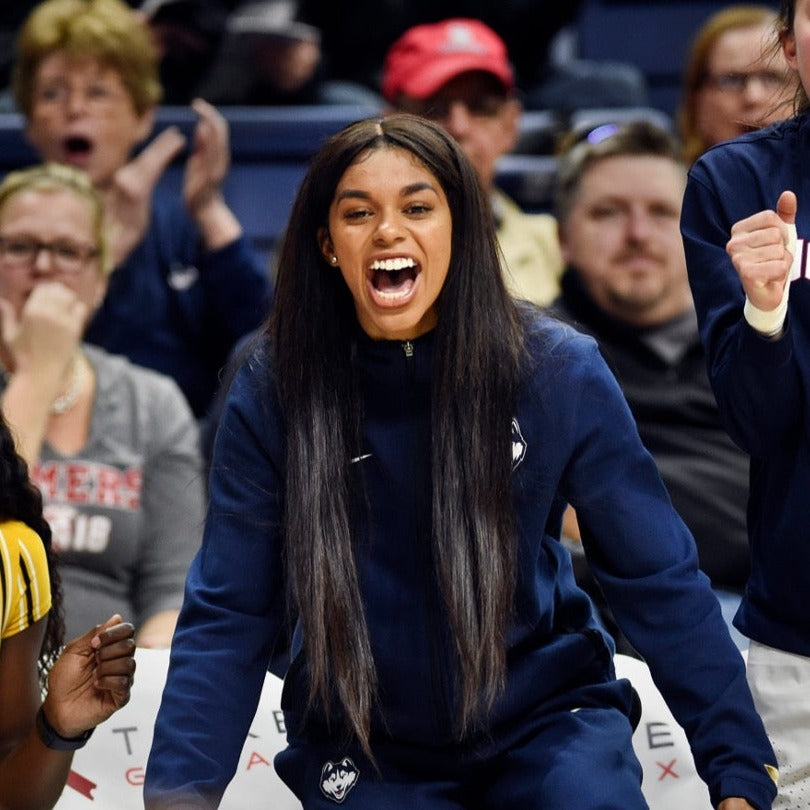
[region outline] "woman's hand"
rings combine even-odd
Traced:
[[[61,384],[81,340],[88,314],[87,307],[70,288],[56,281],[43,281],[33,288],[20,313],[16,314],[8,302],[0,301],[0,312],[2,316],[2,342],[13,359],[15,372],[36,374],[42,382],[50,382],[54,396]]]
[[[135,646],[133,624],[122,622],[120,615],[114,615],[103,624],[92,629],[66,646],[50,672],[48,694],[43,707],[50,724],[59,735],[68,738],[75,737],[103,722],[129,701],[135,670]]]
[[[230,166],[230,153],[228,124],[224,117],[211,105],[201,99],[195,99],[191,105],[199,117],[194,133],[191,153],[186,164],[183,188],[184,201],[199,230],[205,247],[210,250],[221,248],[238,238],[242,232],[241,226],[233,213],[226,204],[221,188]]]
[[[789,283],[789,276],[794,257],[788,247],[791,243],[790,226],[794,226],[797,207],[796,195],[790,191],[784,191],[779,198],[776,211],[768,210],[761,211],[736,223],[731,230],[731,237],[727,243],[726,250],[739,276],[747,297],[752,305],[761,311],[773,311],[780,305],[785,285]]]
[[[105,215],[110,236],[113,266],[118,267],[143,239],[150,222],[154,189],[167,167],[185,145],[186,139],[176,127],[170,127],[164,130],[135,157],[116,172],[109,187],[101,190],[105,205]]]
[[[228,125],[223,116],[211,105],[201,99],[195,99],[192,103],[192,107],[199,117],[194,133],[191,152],[186,163],[183,192],[186,205],[193,217],[219,194],[230,164],[230,154]]]

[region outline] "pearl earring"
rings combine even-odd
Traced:
[[[333,265],[337,265],[338,261],[338,260],[337,256],[333,255],[331,258],[331,262]]]

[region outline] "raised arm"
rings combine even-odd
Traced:
[[[124,262],[133,250],[142,240],[149,226],[152,208],[152,196],[156,186],[167,167],[185,145],[186,139],[176,127],[169,127],[152,140],[139,154],[116,171],[109,186],[102,190],[105,206],[105,215],[110,235],[113,267],[117,267]]]
[[[228,124],[224,117],[211,105],[201,99],[195,99],[192,106],[198,117],[190,153],[186,164],[183,188],[184,202],[198,228],[205,248],[209,250],[219,249],[233,242],[242,235],[242,226],[226,203],[222,191],[222,185],[230,166],[230,153]]]
[[[753,456],[764,457],[782,444],[793,442],[805,413],[803,371],[794,348],[787,296],[789,272],[797,270],[792,255],[791,223],[796,212],[795,197],[790,191],[781,194],[771,210],[763,199],[741,200],[732,194],[722,172],[709,175],[700,163],[692,170],[685,192],[681,225],[688,271],[710,378],[724,425],[736,443]],[[788,312],[782,320],[782,306]]]

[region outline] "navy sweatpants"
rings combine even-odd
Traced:
[[[327,742],[291,741],[290,746],[275,757],[275,769],[303,804],[304,810],[330,810],[338,804],[350,810],[570,810],[647,810],[641,790],[642,771],[632,747],[633,692],[627,681],[621,681],[586,687],[566,695],[564,700],[540,709],[509,730],[493,732],[492,737],[474,746],[416,746],[387,741],[373,743],[379,773],[352,744],[345,747]]]

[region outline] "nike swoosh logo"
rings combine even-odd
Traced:
[[[169,287],[177,291],[184,291],[189,289],[199,280],[199,271],[194,265],[183,267],[176,264],[171,267],[167,278],[167,282]]]
[[[354,464],[371,457],[372,453],[365,453],[367,454],[360,455],[350,459],[350,463]]]

